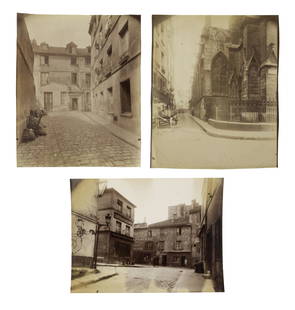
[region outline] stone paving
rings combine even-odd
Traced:
[[[39,137],[32,142],[22,143],[17,146],[17,164],[19,167],[24,166],[30,167],[35,166],[52,167],[59,166],[99,166],[122,167],[135,167],[140,165],[140,150],[111,134],[105,127],[94,122],[81,113],[74,111],[68,112],[53,112],[43,118],[42,123],[46,125],[47,135]]]

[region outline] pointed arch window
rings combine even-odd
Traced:
[[[211,68],[211,75],[212,91],[213,95],[216,95],[223,96],[227,94],[227,87],[228,65],[227,60],[224,54],[223,53],[219,53],[213,58]]]
[[[258,66],[255,60],[253,60],[250,65],[248,71],[248,95],[249,99],[256,99],[259,95],[259,81]]]

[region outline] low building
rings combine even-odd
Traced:
[[[34,62],[34,55],[31,43],[25,21],[24,14],[17,14],[17,54],[16,77],[16,136],[17,142],[21,142],[21,139],[23,131],[26,127],[26,123],[31,109],[37,108],[36,99],[34,80],[33,66]]]
[[[91,265],[93,257],[95,238],[91,231],[95,231],[96,224],[99,223],[97,260],[102,262],[117,263],[131,263],[133,260],[134,226],[134,211],[135,205],[133,204],[116,190],[112,188],[105,189],[102,194],[98,194],[99,182],[95,180],[82,180],[73,185],[72,192],[72,261],[73,265]],[[108,214],[111,218],[110,223],[107,227],[105,219]]]
[[[211,17],[208,16],[205,25],[201,34],[199,51],[196,64],[192,88],[191,110],[194,115],[216,127],[227,129],[224,121],[231,123],[277,123],[277,93],[278,39],[278,16],[231,16],[229,30],[211,26]],[[239,125],[232,124],[232,128],[240,128]],[[266,128],[261,125],[261,129]]]
[[[91,61],[90,52],[90,47],[84,48],[80,48],[73,42],[69,43],[64,47],[49,46],[46,42],[42,42],[39,46],[34,39],[32,42],[34,53],[34,76],[36,88],[36,94],[39,106],[49,112],[54,111],[67,111],[72,110],[87,111],[91,111],[90,82],[91,77],[90,72],[90,65]]]
[[[91,17],[89,29],[89,33],[91,37],[91,83],[92,109],[95,114],[105,122],[119,127],[128,131],[136,136],[140,140],[140,63],[141,59],[140,22],[140,16],[130,15],[95,15]]]
[[[202,191],[201,223],[199,234],[201,249],[201,253],[200,260],[203,264],[204,273],[210,274],[214,282],[216,292],[217,291],[224,291],[223,277],[222,244],[222,212],[223,190],[223,179],[212,179],[204,179]]]

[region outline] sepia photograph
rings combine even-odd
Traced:
[[[224,292],[222,249],[222,221],[223,179],[219,178],[203,179],[71,179],[72,249],[71,293],[134,293],[201,292]]]
[[[51,15],[17,14],[17,62],[16,85],[16,123],[17,167],[41,166],[45,167],[64,166],[86,166],[133,167],[140,166],[140,147],[141,143],[140,122],[140,95],[141,19],[139,15]]]
[[[262,15],[235,15],[231,16],[221,15],[153,15],[152,101],[152,133],[151,168],[197,168],[212,169],[277,167],[278,148],[277,144],[278,122],[278,79],[279,33],[278,16]]]

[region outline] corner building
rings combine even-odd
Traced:
[[[257,122],[275,123],[277,119],[277,97],[278,37],[278,16],[231,16],[228,30],[211,26],[211,17],[208,16],[201,35],[200,46],[196,64],[192,89],[191,109],[193,114],[203,120],[208,121],[211,125],[222,128],[222,121],[235,122]]]
[[[140,138],[140,67],[141,53],[140,30],[140,16],[130,15],[96,15],[91,17],[89,29],[89,33],[91,37],[91,80],[92,108],[93,112],[97,114],[97,118],[102,118],[104,121],[126,130]]]

